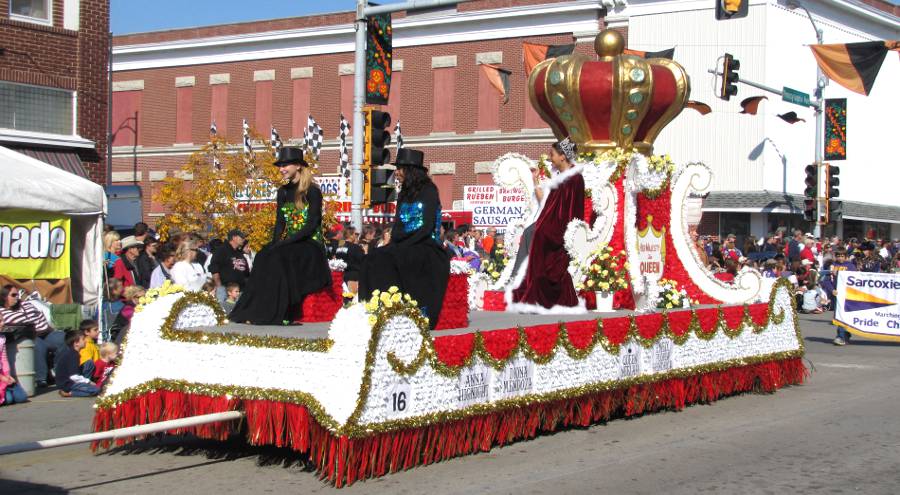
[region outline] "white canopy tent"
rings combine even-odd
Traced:
[[[0,146],[0,209],[26,209],[61,213],[71,217],[71,277],[73,292],[76,302],[93,307],[100,303],[103,279],[103,224],[107,209],[106,196],[102,186],[49,164]]]

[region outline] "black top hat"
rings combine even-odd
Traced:
[[[277,159],[272,165],[279,166],[291,164],[296,164],[304,166],[308,166],[308,163],[305,161],[303,151],[300,147],[288,146],[289,147],[284,147],[278,152]]]
[[[394,164],[398,167],[403,166],[410,166],[425,169],[424,164],[424,154],[422,151],[406,148],[401,148],[397,153],[396,159]]]

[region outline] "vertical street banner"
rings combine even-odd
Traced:
[[[824,107],[825,120],[824,131],[824,156],[825,160],[845,160],[847,156],[847,98],[838,98],[836,99],[826,99]]]
[[[833,323],[846,329],[852,334],[878,340],[900,341],[900,275],[896,274],[849,271],[838,272],[836,306]]]
[[[40,279],[64,279],[70,277],[70,219],[63,214],[28,210],[0,210],[0,272],[10,278],[23,280]]]
[[[367,17],[366,71],[366,103],[384,105],[388,103],[390,91],[392,68],[392,37],[391,14],[384,14]]]

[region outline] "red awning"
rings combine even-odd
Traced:
[[[442,221],[449,222],[453,222],[455,226],[466,225],[471,225],[473,220],[473,211],[457,210],[442,211]]]
[[[18,152],[76,175],[88,179],[89,177],[77,153],[70,151],[61,151],[41,149],[23,148],[11,148]]]

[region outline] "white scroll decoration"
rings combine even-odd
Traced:
[[[735,304],[753,301],[759,297],[763,286],[762,277],[758,271],[750,270],[738,274],[732,284],[718,280],[703,264],[692,247],[685,212],[684,204],[691,191],[703,194],[711,186],[712,174],[709,168],[701,163],[689,163],[675,172],[671,184],[671,217],[670,230],[674,248],[686,271],[695,285],[706,294],[727,304]]]

